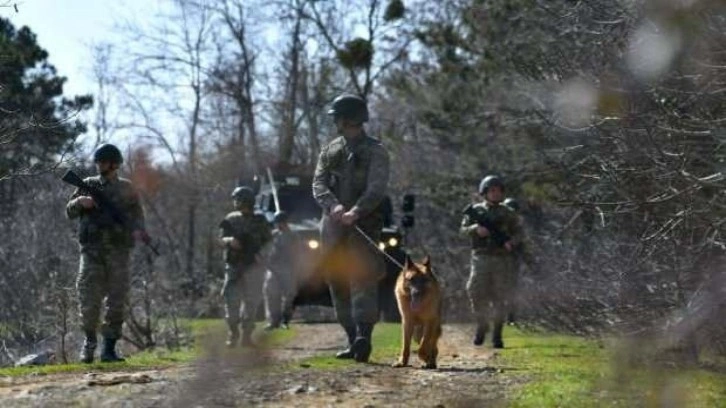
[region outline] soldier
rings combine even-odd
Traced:
[[[377,300],[378,281],[386,274],[381,252],[364,238],[363,233],[377,243],[383,226],[383,215],[381,203],[385,196],[389,175],[389,156],[379,140],[369,137],[362,124],[368,120],[368,109],[365,101],[357,96],[345,94],[335,98],[328,113],[334,120],[339,135],[321,150],[313,179],[313,195],[323,210],[321,233],[328,282],[337,319],[344,329],[348,339],[348,348],[337,354],[337,358],[354,359],[358,362],[367,362],[372,349],[371,337],[374,326],[378,319]]]
[[[467,288],[472,310],[476,318],[477,326],[473,342],[477,346],[482,345],[491,321],[493,325],[492,345],[496,348],[503,348],[502,331],[504,320],[511,306],[516,276],[514,251],[520,240],[521,231],[518,217],[512,210],[500,204],[504,196],[504,185],[502,179],[497,176],[489,175],[482,180],[479,186],[479,193],[485,201],[472,206],[463,218],[460,231],[464,235],[470,237],[472,247],[470,276],[467,284]]]
[[[273,232],[272,242],[264,285],[264,293],[266,313],[268,320],[265,330],[272,330],[281,326],[287,329],[293,312],[293,301],[297,292],[296,279],[293,272],[301,245],[301,241],[291,230],[288,223],[288,215],[283,211],[278,211],[274,216],[273,222],[276,228]]]
[[[79,359],[84,363],[93,363],[97,342],[97,332],[102,304],[105,298],[105,310],[101,331],[103,338],[103,348],[99,358],[103,362],[125,361],[115,351],[116,341],[121,337],[126,305],[130,286],[129,260],[134,241],[144,237],[144,214],[139,198],[130,181],[119,177],[117,173],[123,159],[120,150],[112,144],[105,144],[94,150],[93,159],[99,175],[83,180],[89,185],[102,191],[107,201],[121,211],[129,222],[124,226],[115,221],[107,209],[101,208],[88,193],[77,189],[73,194],[66,207],[66,214],[69,219],[79,218],[80,265],[76,283],[78,293],[80,321],[85,338]]]
[[[248,187],[236,187],[232,194],[235,210],[227,215],[220,224],[220,241],[224,248],[225,278],[222,294],[225,301],[225,316],[228,327],[228,338],[226,343],[229,348],[235,347],[240,337],[239,326],[242,326],[242,346],[254,347],[251,336],[255,326],[254,320],[258,306],[261,300],[264,276],[264,267],[261,263],[264,249],[271,237],[271,231],[267,221],[263,215],[254,213],[253,209],[255,197],[253,190]]]

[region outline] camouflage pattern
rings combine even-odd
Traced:
[[[264,291],[266,314],[269,323],[273,326],[277,326],[282,322],[287,323],[292,314],[292,306],[297,290],[297,280],[294,271],[297,255],[302,249],[302,240],[291,231],[274,230],[264,285]]]
[[[100,176],[85,178],[85,182],[102,190],[107,199],[126,214],[132,227],[128,230],[114,222],[108,214],[103,213],[96,208],[84,210],[75,199],[84,193],[76,189],[66,207],[66,214],[69,219],[80,218],[78,238],[81,250],[80,266],[76,284],[78,293],[80,321],[85,333],[96,332],[99,322],[102,304],[105,298],[102,334],[107,339],[119,339],[121,335],[130,285],[130,275],[129,268],[130,252],[134,242],[131,234],[133,230],[144,228],[144,216],[138,195],[128,180],[116,177],[107,180]]]
[[[313,180],[313,195],[323,209],[321,232],[322,247],[326,256],[328,279],[337,319],[346,329],[359,324],[373,324],[378,320],[377,299],[377,283],[385,275],[385,265],[381,254],[360,236],[353,227],[347,227],[330,219],[329,213],[337,204],[342,204],[347,211],[352,210],[361,215],[356,224],[375,242],[379,240],[383,223],[383,213],[380,206],[385,196],[389,177],[389,155],[379,141],[364,135],[351,142],[341,136],[333,140],[321,150]]]
[[[257,257],[271,238],[271,229],[265,217],[260,214],[248,213],[244,213],[240,211],[233,211],[225,216],[219,226],[219,234],[220,238],[229,237],[235,237],[241,242],[242,248],[238,250],[226,245],[224,251],[224,260],[226,264],[245,267],[255,264]]]
[[[225,301],[225,318],[230,330],[237,331],[237,325],[241,323],[242,329],[250,333],[254,328],[254,318],[256,314],[257,308],[261,301],[265,270],[263,265],[258,262],[265,251],[265,246],[271,238],[270,228],[264,216],[257,214],[235,211],[228,214],[220,224],[219,238],[236,237],[242,242],[242,246],[239,250],[226,246],[224,251],[225,269],[225,279],[222,291],[222,295]]]
[[[486,255],[472,252],[470,275],[466,285],[472,311],[477,322],[484,325],[491,321],[503,321],[512,308],[514,292],[516,285],[516,265],[514,256]]]
[[[252,331],[255,326],[254,319],[256,315],[258,306],[262,300],[262,294],[265,272],[264,268],[258,265],[247,267],[246,266],[225,264],[225,279],[222,291],[222,295],[225,302],[225,319],[230,329],[234,331],[241,324],[242,329],[246,331]]]
[[[106,248],[82,248],[79,272],[76,283],[78,294],[81,323],[84,332],[96,332],[100,316],[102,301],[105,310],[101,332],[104,338],[120,339],[122,332],[122,327],[125,317],[125,308],[127,304],[130,287],[130,274],[129,269],[130,251],[126,248],[119,248],[110,247]]]
[[[288,324],[293,314],[293,302],[297,292],[296,283],[291,274],[287,273],[279,274],[267,269],[263,286],[263,291],[265,307],[265,314],[269,324],[272,327],[278,327],[282,324]]]
[[[470,276],[466,286],[470,301],[472,311],[478,324],[486,326],[489,321],[502,322],[508,313],[513,301],[513,296],[517,280],[515,253],[509,252],[503,247],[496,246],[489,237],[482,238],[476,232],[478,224],[468,216],[464,216],[461,226],[461,233],[469,237],[472,248]],[[479,215],[488,217],[500,231],[508,235],[515,248],[521,241],[521,228],[518,216],[510,209],[502,205],[494,205],[487,202],[475,204],[474,208]]]

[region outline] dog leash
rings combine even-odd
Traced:
[[[402,269],[404,268],[404,265],[399,262],[394,258],[379,247],[377,243],[369,236],[357,225],[355,225],[355,228],[359,234],[367,240],[367,242],[384,255],[392,262],[397,266]]]

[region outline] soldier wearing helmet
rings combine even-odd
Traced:
[[[293,234],[288,223],[288,215],[283,211],[279,211],[274,215],[273,222],[275,228],[267,264],[268,268],[265,279],[264,288],[265,307],[268,324],[265,329],[270,330],[282,327],[287,329],[293,313],[293,301],[297,293],[297,281],[294,271],[302,246],[302,242],[299,236]]]
[[[116,352],[116,344],[121,335],[130,284],[129,264],[131,251],[135,240],[140,240],[144,234],[144,215],[139,196],[129,180],[118,176],[118,171],[123,159],[120,149],[111,144],[103,144],[94,151],[93,158],[98,175],[84,179],[85,183],[102,191],[107,201],[121,211],[129,222],[126,226],[118,224],[109,212],[100,207],[88,193],[78,189],[73,193],[66,207],[66,214],[69,219],[79,219],[78,240],[81,249],[80,264],[76,282],[79,304],[80,321],[85,337],[79,359],[86,364],[94,361],[99,321],[104,318],[100,330],[103,337],[103,347],[99,357],[102,362],[124,361]],[[106,312],[101,316],[102,306]]]
[[[254,320],[261,296],[265,271],[261,261],[265,247],[271,236],[270,228],[264,216],[254,213],[255,192],[250,188],[243,186],[234,189],[231,195],[234,203],[235,210],[227,214],[219,226],[220,243],[224,247],[225,277],[222,293],[225,303],[225,317],[228,327],[227,347],[236,347],[240,337],[240,324],[242,331],[242,346],[254,346],[251,336],[255,326]]]
[[[381,204],[385,196],[389,177],[389,156],[379,140],[369,137],[362,126],[369,118],[367,103],[357,95],[344,94],[334,99],[328,114],[332,116],[339,135],[323,148],[318,159],[313,182],[313,195],[323,210],[323,216],[321,234],[323,249],[327,253],[325,268],[337,319],[346,333],[348,340],[348,348],[337,354],[337,358],[354,359],[359,362],[367,362],[371,352],[371,335],[378,318],[378,281],[385,275],[385,266],[381,253],[363,237],[358,228],[375,242],[379,241],[384,218]]]
[[[503,348],[502,333],[504,321],[511,307],[514,288],[516,281],[516,268],[514,251],[521,238],[521,229],[518,217],[512,210],[501,204],[504,198],[505,186],[502,179],[495,175],[488,175],[479,183],[479,193],[482,197],[483,201],[467,208],[461,224],[460,232],[471,239],[471,265],[470,276],[466,286],[472,310],[476,320],[477,326],[473,342],[477,346],[482,345],[491,323],[493,327],[492,342],[494,348]]]

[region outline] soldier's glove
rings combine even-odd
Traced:
[[[96,206],[95,202],[92,197],[88,196],[80,196],[75,199],[77,204],[78,205],[85,209],[90,209]]]

